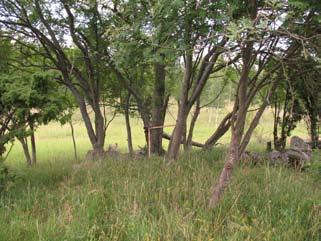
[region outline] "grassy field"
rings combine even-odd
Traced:
[[[69,160],[73,158],[73,149],[71,135],[71,131],[69,125],[62,126],[58,123],[51,123],[47,126],[42,126],[37,130],[36,134],[38,153],[38,157],[40,161],[49,162],[55,162],[56,160],[67,159]],[[204,143],[207,138],[214,132],[221,119],[228,113],[228,109],[216,109],[215,108],[202,110],[194,132],[194,140],[200,142]],[[108,147],[109,144],[118,143],[121,152],[127,152],[127,140],[124,116],[118,115],[108,128],[105,147]],[[264,147],[268,140],[272,140],[273,122],[271,111],[267,111],[263,116],[260,124],[254,132],[250,148]],[[75,133],[79,155],[82,158],[91,147],[84,125],[81,120],[80,114],[76,113],[74,117]],[[145,146],[143,125],[139,118],[132,118],[131,120],[133,141],[134,149],[139,149],[139,146]],[[25,165],[22,149],[19,143],[17,142],[7,161],[9,165]],[[306,131],[305,124],[301,123],[292,135],[298,135],[304,138],[308,138]],[[170,125],[175,124],[175,110],[167,113],[165,124]],[[229,131],[219,142],[226,145],[230,139]],[[173,127],[165,128],[165,132],[171,133]],[[163,145],[167,146],[168,142],[165,140]],[[250,112],[249,117],[254,115]]]
[[[0,199],[0,241],[30,241],[37,240],[41,241],[106,240],[126,240],[130,241],[141,240],[195,240],[199,241],[214,240],[298,240],[321,240],[321,152],[315,152],[313,156],[314,161],[308,170],[301,172],[280,167],[243,165],[235,171],[232,184],[220,204],[213,210],[207,210],[207,204],[211,187],[222,167],[226,149],[223,145],[211,151],[194,151],[183,154],[178,162],[168,167],[162,158],[154,157],[150,160],[118,161],[112,159],[99,162],[91,162],[80,160],[76,162],[73,158],[72,145],[69,127],[53,123],[37,131],[39,162],[35,168],[26,168],[21,149],[17,142],[6,164],[17,174],[17,180]],[[108,130],[106,146],[115,142],[119,143],[121,151],[126,152],[126,136],[123,118],[119,115]],[[260,126],[254,134],[251,148],[260,149],[265,146],[265,141],[271,138],[271,116],[268,112],[263,118]],[[195,140],[204,141],[215,128],[215,117],[210,121],[210,111],[203,111],[195,131]],[[83,125],[78,121],[76,116],[76,134],[79,153],[82,158],[90,146]],[[142,127],[139,121],[132,119],[134,145],[144,145]],[[307,137],[303,123],[294,134]],[[217,121],[225,114],[222,110],[211,114],[215,116],[219,114]],[[169,115],[166,122],[171,125],[174,121]],[[227,143],[230,135],[226,135],[221,142]]]

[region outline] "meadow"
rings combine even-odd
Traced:
[[[0,198],[0,241],[22,240],[30,241],[93,240],[165,240],[193,240],[198,241],[219,240],[321,240],[321,166],[320,151],[314,151],[312,165],[303,172],[282,167],[276,167],[263,164],[256,166],[243,164],[235,171],[232,184],[227,191],[221,203],[213,211],[207,208],[211,187],[223,165],[229,134],[223,137],[218,146],[212,150],[205,151],[196,149],[187,153],[183,153],[176,163],[168,166],[161,157],[138,160],[117,160],[109,159],[99,162],[85,161],[83,157],[90,146],[85,130],[77,113],[74,119],[79,158],[77,162],[73,157],[72,143],[69,127],[54,123],[39,128],[36,133],[38,153],[38,165],[27,169],[19,143],[16,143],[6,163],[16,175],[16,180]],[[202,142],[210,135],[226,110],[203,110],[195,130],[195,140]],[[269,111],[263,116],[260,126],[255,132],[250,148],[263,151],[266,141],[271,139],[272,127],[271,113]],[[117,141],[122,152],[126,152],[126,134],[123,116],[118,116],[108,129],[106,146]],[[142,123],[136,118],[131,119],[134,147],[144,145]],[[293,134],[308,138],[303,122]],[[173,124],[173,118],[168,113],[166,123]],[[165,130],[170,133],[171,128]]]

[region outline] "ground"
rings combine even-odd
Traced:
[[[107,160],[100,162],[77,161],[73,159],[72,144],[68,126],[62,127],[54,123],[49,126],[40,128],[37,133],[39,162],[36,168],[26,168],[19,145],[15,146],[7,162],[11,170],[16,173],[17,179],[0,198],[0,241],[23,240],[29,241],[36,240],[47,241],[76,240],[197,240],[201,241],[212,240],[298,240],[321,240],[321,151],[314,152],[312,166],[303,172],[281,167],[274,167],[264,163],[258,166],[242,165],[234,172],[233,183],[226,192],[222,201],[215,209],[209,210],[207,206],[211,188],[223,164],[226,147],[222,145],[210,151],[193,150],[189,153],[182,154],[177,163],[168,166],[162,158],[154,157],[149,160]],[[118,142],[122,151],[126,150],[126,136],[122,117],[118,117],[108,132],[107,143]],[[269,116],[265,115],[255,135],[250,148],[262,150],[266,140],[270,138],[271,126]],[[207,116],[203,114],[195,132],[195,140],[203,141],[214,128],[214,120],[210,124]],[[82,157],[89,147],[86,134],[80,122],[75,125],[79,153]],[[134,145],[143,145],[143,137],[140,123],[133,119]],[[307,135],[302,124],[295,134]],[[223,144],[228,142],[228,135],[222,140]]]

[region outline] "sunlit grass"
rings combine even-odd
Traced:
[[[320,209],[321,205],[320,178],[321,173],[314,171],[301,173],[288,169],[265,166],[253,167],[244,165],[235,172],[232,185],[227,191],[220,205],[214,210],[207,209],[210,188],[222,165],[224,149],[213,151],[187,153],[182,156],[178,163],[171,166],[166,165],[162,158],[152,158],[151,160],[121,161],[106,160],[102,162],[85,162],[76,168],[69,160],[57,159],[54,164],[44,163],[33,169],[21,168],[16,186],[0,199],[0,240],[8,241],[13,240],[69,240],[230,240],[321,240],[321,228]]]
[[[82,240],[167,240],[194,240],[198,241],[215,240],[278,240],[282,241],[321,240],[321,163],[320,152],[315,152],[313,165],[304,172],[265,165],[255,167],[243,165],[235,171],[232,184],[226,192],[222,201],[214,210],[209,210],[207,206],[211,188],[223,164],[226,147],[220,146],[211,151],[195,151],[182,154],[178,162],[168,167],[162,158],[154,157],[150,159],[132,161],[128,160],[105,160],[101,162],[88,162],[83,159],[85,154],[91,147],[84,126],[75,115],[75,125],[78,150],[81,159],[75,162],[69,126],[61,126],[57,122],[37,129],[38,166],[27,169],[20,145],[16,143],[6,163],[17,174],[17,180],[7,193],[0,197],[0,241],[28,241],[39,240],[43,241]],[[110,143],[118,143],[122,152],[127,152],[126,134],[123,117],[119,115],[111,125],[107,132],[106,148]],[[272,123],[271,115],[266,113],[255,133],[250,147],[256,150],[264,148],[266,141],[271,139]],[[195,140],[202,142],[215,130],[215,126],[225,113],[221,109],[216,123],[214,117],[209,123],[209,112],[203,111],[195,131]],[[132,118],[133,140],[135,148],[145,145],[142,124],[138,119]],[[294,134],[307,137],[303,122]],[[220,142],[225,145],[229,140],[229,133]],[[168,116],[166,124],[176,123]]]
[[[69,159],[73,158],[73,147],[70,128],[68,124],[62,126],[58,123],[50,123],[49,125],[39,127],[36,133],[38,156],[39,161],[47,161],[54,162],[55,159],[60,159],[65,158]],[[212,110],[208,109],[202,109],[201,113],[195,128],[193,140],[204,143],[210,135],[214,132],[222,118],[228,113],[228,109],[217,109],[213,108]],[[121,152],[127,152],[127,137],[124,118],[122,115],[118,115],[108,128],[107,133],[105,147],[111,144],[118,143]],[[269,109],[263,116],[259,126],[258,126],[253,135],[252,142],[255,146],[259,144],[264,147],[267,141],[272,140],[273,123],[272,114]],[[84,157],[85,153],[92,148],[91,147],[86,130],[79,113],[75,113],[74,120],[75,134],[77,143],[78,153],[80,157]],[[139,118],[133,117],[131,121],[134,150],[145,145],[143,125]],[[10,155],[7,162],[9,165],[13,163],[19,163],[24,165],[24,157],[20,144],[16,142]],[[298,135],[304,138],[308,138],[306,128],[304,123],[300,123],[298,127],[292,134]],[[175,124],[175,111],[173,110],[167,113],[167,117],[165,123],[167,125]],[[230,139],[230,131],[225,136],[218,141],[222,144],[227,144]],[[174,127],[169,127],[164,130],[170,134]],[[164,140],[164,147],[167,148],[168,141]]]

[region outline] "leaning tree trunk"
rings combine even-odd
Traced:
[[[230,183],[233,170],[237,163],[239,159],[239,151],[240,138],[239,134],[235,133],[233,130],[231,142],[229,147],[229,151],[227,156],[226,161],[219,177],[218,181],[214,186],[212,190],[212,195],[210,199],[209,206],[210,207],[212,207],[216,205],[220,200],[224,191],[229,184]]]
[[[245,126],[246,119],[247,113],[247,100],[248,78],[250,70],[250,63],[253,43],[249,42],[243,51],[243,65],[236,96],[237,100],[235,101],[232,119],[232,134],[228,153],[225,164],[217,182],[214,186],[212,191],[212,195],[209,202],[209,207],[215,206],[220,200],[222,196],[224,191],[229,184],[231,180],[232,171],[237,164],[240,158],[239,154],[239,150]]]
[[[231,124],[232,112],[230,113],[228,113],[223,119],[213,134],[206,141],[204,147],[204,149],[209,149],[216,145],[218,141],[221,137],[225,135],[225,134],[230,128]]]
[[[20,142],[22,146],[26,160],[27,164],[27,166],[30,166],[28,167],[32,166],[32,162],[30,154],[28,145],[27,138],[21,137],[17,139],[20,141]]]
[[[198,98],[196,102],[195,109],[190,125],[188,134],[186,142],[186,149],[189,150],[192,148],[192,142],[194,129],[198,118],[200,113],[200,98]]]
[[[186,121],[188,113],[188,92],[191,76],[192,78],[192,56],[193,55],[189,54],[186,57],[186,62],[185,73],[184,77],[180,96],[179,107],[177,116],[176,123],[174,130],[172,134],[167,153],[167,160],[172,161],[177,159],[178,158],[180,146],[183,134],[184,134],[184,130],[186,127]]]
[[[73,143],[74,155],[76,162],[78,159],[77,148],[75,136],[75,133],[73,123],[71,118],[69,121],[69,123],[71,130],[72,141]]]
[[[186,120],[187,118],[185,108],[187,107],[183,104],[180,104],[179,108],[179,112],[177,118],[175,127],[169,144],[167,155],[167,159],[170,161],[176,160],[178,158],[180,146],[186,127]],[[185,143],[185,140],[182,142]]]
[[[100,109],[99,102],[98,98],[97,97],[95,102],[91,101],[90,106],[92,107],[94,114],[94,127],[89,116],[87,108],[86,103],[83,97],[78,94],[75,90],[71,89],[76,97],[76,99],[78,103],[81,115],[84,122],[89,139],[93,149],[93,154],[95,158],[99,158],[104,151],[105,135],[105,121]]]

